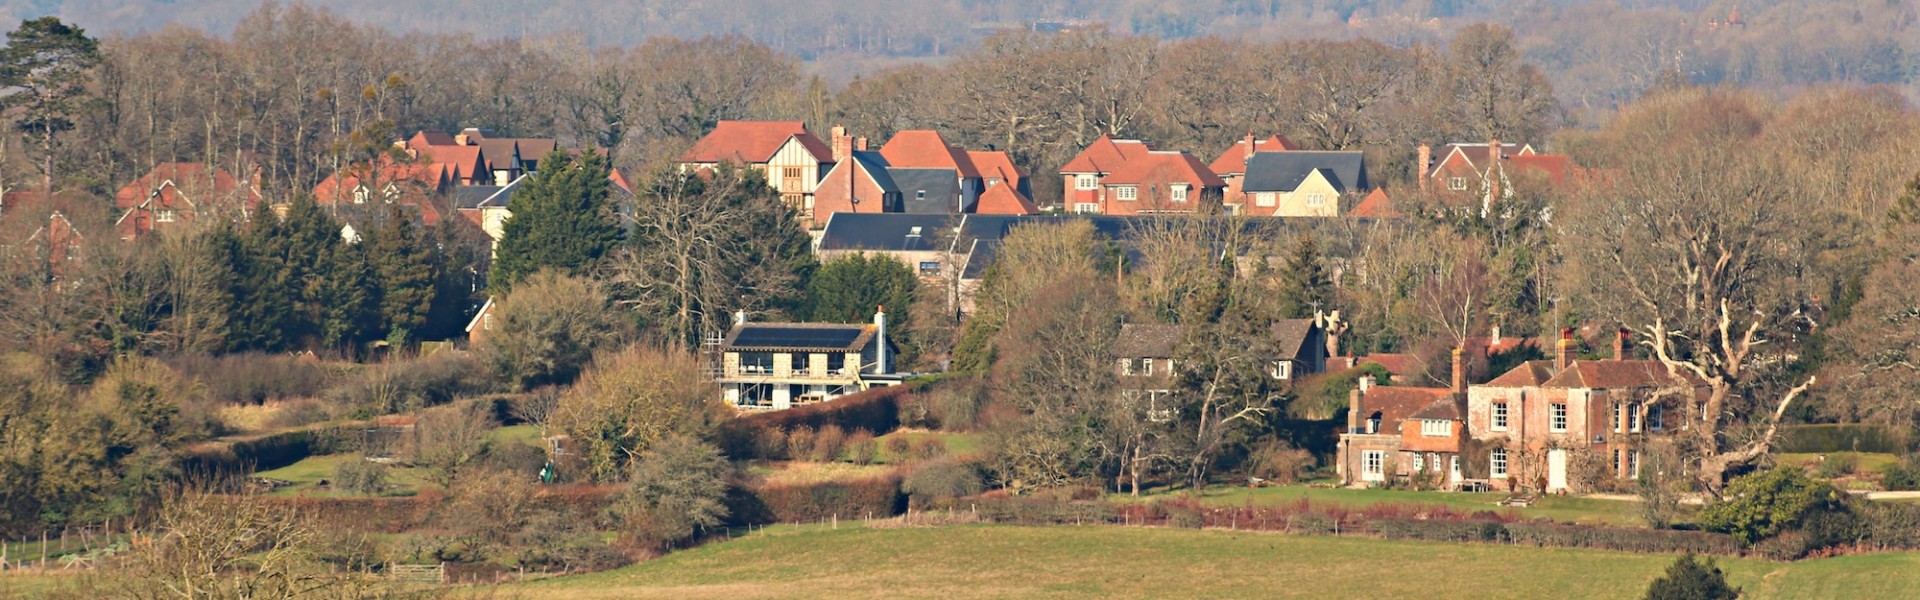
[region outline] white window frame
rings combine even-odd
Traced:
[[[1279,360],[1273,362],[1270,369],[1270,375],[1277,380],[1287,380],[1291,378],[1291,361],[1285,360]]]
[[[1508,456],[1505,448],[1494,448],[1490,454],[1490,467],[1489,476],[1493,479],[1505,479],[1508,475]]]
[[[357,186],[353,191],[353,204],[363,204],[369,199],[370,191],[364,186]]]
[[[1661,404],[1654,404],[1647,407],[1648,412],[1647,419],[1648,428],[1652,431],[1660,431],[1664,430],[1664,410]]]
[[[1378,450],[1363,450],[1361,454],[1361,481],[1385,481],[1385,452]]]
[[[1318,193],[1311,193],[1306,195],[1306,203],[1307,207],[1317,209],[1325,207],[1327,197],[1326,194]]]
[[[1509,410],[1507,402],[1495,402],[1491,404],[1490,429],[1494,431],[1506,431],[1509,427]]]
[[[1082,191],[1093,190],[1098,187],[1098,176],[1090,174],[1080,174],[1075,177],[1075,188]]]
[[[1141,363],[1139,373],[1142,376],[1152,376],[1154,371],[1154,358],[1141,358]]]
[[[1447,183],[1449,190],[1456,191],[1465,191],[1467,188],[1467,183],[1466,178],[1457,176],[1453,177],[1449,177]]]
[[[1423,419],[1421,422],[1421,435],[1424,437],[1447,437],[1451,432],[1451,428],[1448,421],[1433,419]]]
[[[1138,188],[1135,186],[1115,186],[1115,198],[1120,201],[1136,201],[1138,198]]]
[[[1628,478],[1638,480],[1639,469],[1641,462],[1641,451],[1638,449],[1631,449],[1629,455],[1629,463]]]
[[[1631,433],[1638,433],[1642,432],[1644,423],[1640,413],[1642,405],[1636,402],[1627,404],[1627,430]]]
[[[1074,212],[1078,214],[1098,214],[1100,210],[1098,203],[1083,202],[1074,204]]]
[[[1276,202],[1275,194],[1271,192],[1258,192],[1254,194],[1255,198],[1255,205],[1262,207],[1274,207]]]
[[[1424,456],[1418,452],[1414,452],[1412,455],[1410,469],[1412,473],[1417,473],[1423,470],[1425,466]]]
[[[1188,199],[1188,186],[1184,184],[1172,184],[1170,187],[1170,197],[1173,203],[1185,203]]]
[[[1135,376],[1134,359],[1130,358],[1119,358],[1121,373],[1124,376]]]
[[[1567,403],[1550,403],[1549,424],[1549,431],[1555,433],[1563,433],[1568,431],[1569,419],[1568,413],[1569,409]]]
[[[154,221],[158,223],[170,223],[176,221],[177,217],[177,211],[170,209],[160,209],[154,211]]]

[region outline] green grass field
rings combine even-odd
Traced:
[[[346,492],[334,491],[321,492],[314,489],[320,480],[332,480],[337,467],[347,460],[361,460],[359,455],[342,455],[313,456],[279,469],[256,472],[254,476],[290,481],[293,485],[276,489],[268,495],[277,496],[303,495],[340,496],[354,496]],[[419,469],[390,466],[388,472],[388,481],[391,488],[383,494],[390,496],[415,494],[424,486],[430,486]]]
[[[981,442],[979,434],[901,429],[876,438],[877,445],[875,459],[876,464],[896,464],[910,460],[910,457],[898,456],[886,446],[891,439],[904,438],[915,444],[921,444],[928,440],[938,439],[945,447],[947,455],[960,456],[979,452]]]
[[[1280,534],[1147,528],[966,526],[875,530],[844,523],[837,531],[818,526],[783,526],[614,571],[534,582],[498,590],[535,597],[700,599],[705,598],[1103,598],[1122,597],[1221,598],[1377,598],[1416,597],[1426,600],[1494,598],[1616,599],[1636,597],[1675,557],[1600,551],[1302,536]],[[1909,598],[1920,585],[1920,552],[1784,563],[1722,558],[1733,584],[1745,587],[1748,600],[1780,598]]]
[[[1384,503],[1412,503],[1441,505],[1464,511],[1488,511],[1503,512],[1510,509],[1497,506],[1497,502],[1506,497],[1504,493],[1475,494],[1446,492],[1331,488],[1311,488],[1305,485],[1292,485],[1256,488],[1216,485],[1208,488],[1196,497],[1201,503],[1223,507],[1289,504],[1305,499],[1309,502],[1355,508]],[[1577,497],[1548,496],[1542,498],[1531,507],[1516,509],[1523,518],[1546,518],[1565,522],[1620,525],[1643,525],[1636,502]],[[1184,489],[1142,496],[1148,501],[1187,497]],[[1132,501],[1131,496],[1116,494],[1108,497],[1116,501]]]

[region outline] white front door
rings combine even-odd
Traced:
[[[1463,478],[1460,467],[1460,459],[1458,455],[1454,455],[1449,458],[1449,483],[1453,484],[1457,484],[1461,482]]]
[[[1565,450],[1555,449],[1548,452],[1548,484],[1546,492],[1555,492],[1567,489],[1567,458]]]

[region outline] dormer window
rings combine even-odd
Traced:
[[[368,200],[370,193],[364,186],[357,186],[353,192],[353,204],[363,204]]]
[[[1183,184],[1176,184],[1171,186],[1170,196],[1172,201],[1178,203],[1185,203],[1188,199],[1188,187]]]
[[[1447,420],[1426,419],[1421,420],[1421,435],[1424,437],[1447,437],[1451,432],[1450,424]]]
[[[389,205],[400,197],[401,193],[396,184],[390,184],[385,189],[383,193],[384,199]]]

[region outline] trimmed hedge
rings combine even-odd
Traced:
[[[373,425],[365,422],[352,422],[275,433],[236,441],[207,443],[188,449],[182,461],[183,471],[202,475],[223,474],[242,474],[258,470],[271,470],[294,464],[311,456],[358,451],[360,431]]]
[[[1659,530],[1546,523],[1515,523],[1505,526],[1505,533],[1513,543],[1547,547],[1589,548],[1638,552],[1691,552],[1699,554],[1736,555],[1739,550],[1738,542],[1730,535],[1696,531]]]
[[[1866,452],[1899,454],[1907,451],[1911,442],[1910,436],[1900,430],[1886,426],[1855,424],[1809,424],[1783,427],[1778,446],[1781,452],[1792,453]]]
[[[915,392],[911,386],[900,385],[869,390],[828,401],[785,410],[754,413],[728,420],[720,425],[718,435],[719,446],[732,458],[738,460],[767,458],[756,455],[755,442],[761,432],[771,429],[790,430],[800,426],[815,430],[831,425],[846,431],[865,430],[876,436],[884,435],[899,428],[898,407],[900,398]]]
[[[905,506],[905,497],[900,490],[900,478],[896,473],[860,480],[822,482],[818,483],[735,486],[726,500],[730,511],[729,524],[738,525],[817,521],[830,518],[853,519],[867,517],[888,517],[902,513]]]

